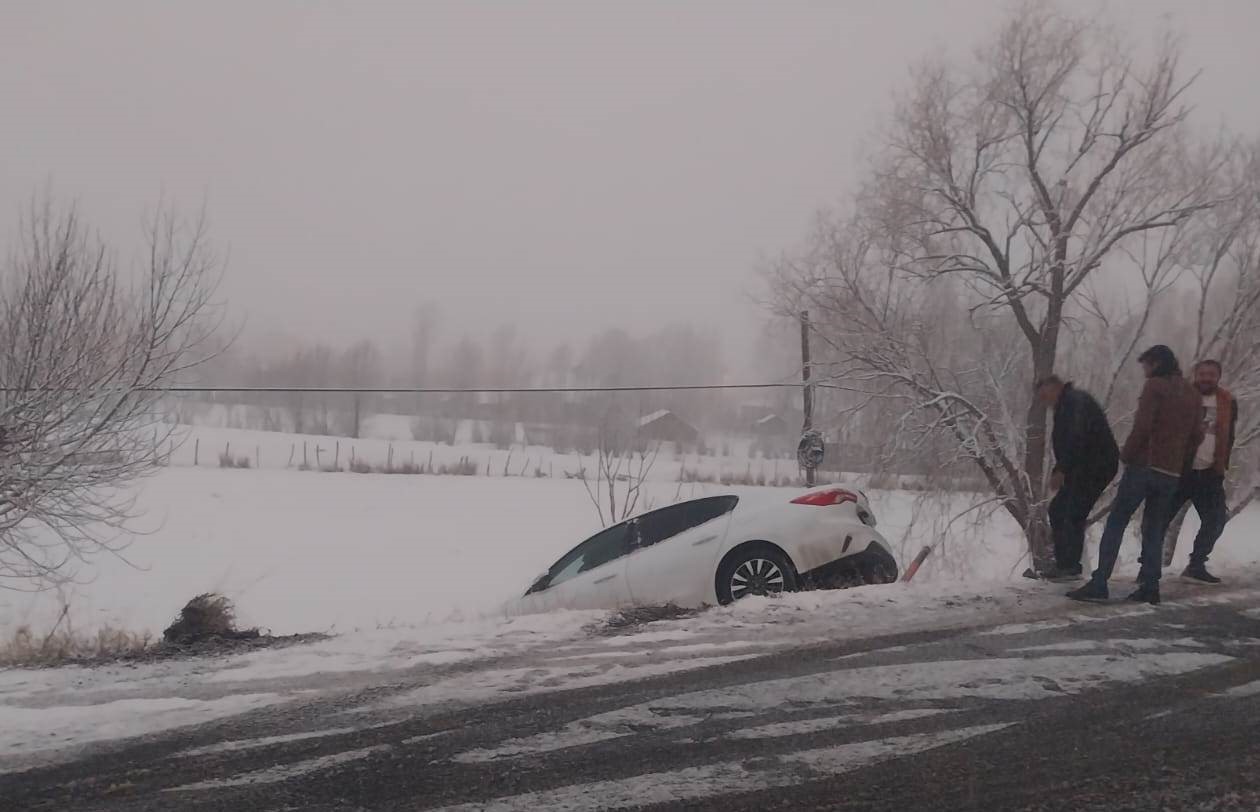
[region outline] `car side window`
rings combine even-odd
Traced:
[[[638,520],[639,528],[637,546],[641,548],[653,545],[720,517],[733,510],[738,501],[738,496],[722,496],[695,500],[666,508],[643,515]]]
[[[626,522],[608,528],[585,541],[565,556],[552,567],[546,587],[554,586],[625,555],[629,551],[628,542],[631,527],[630,523]]]

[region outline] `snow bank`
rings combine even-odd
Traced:
[[[30,595],[0,590],[0,636],[23,624],[45,630],[56,620],[63,600],[69,602],[75,627],[85,632],[104,626],[159,633],[193,594],[218,591],[235,600],[241,625],[257,625],[276,633],[370,631],[399,626],[429,626],[451,621],[503,618],[498,606],[520,595],[535,575],[598,527],[598,519],[580,482],[561,479],[360,475],[289,471],[171,468],[146,481],[141,492],[142,527],[150,532],[134,539],[127,560],[101,559],[79,572],[80,583],[57,593]],[[988,591],[1018,581],[1024,544],[1000,515],[980,529],[957,526],[916,577],[915,587]],[[911,493],[870,493],[881,527],[904,564],[943,522],[942,505],[919,504]],[[1260,530],[1260,507],[1234,520],[1212,561],[1226,576],[1231,568],[1260,564],[1260,548],[1241,543]],[[793,491],[652,482],[645,493],[649,507],[719,492],[734,492],[750,502],[786,499]],[[1188,523],[1179,557],[1187,555],[1194,517]],[[739,611],[760,614],[762,605],[754,603]],[[801,601],[827,600],[803,595]]]

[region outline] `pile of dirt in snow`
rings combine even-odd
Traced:
[[[232,654],[259,649],[291,645],[326,639],[327,635],[315,633],[278,636],[263,633],[256,628],[242,630],[236,627],[235,607],[229,598],[215,593],[203,593],[190,600],[164,632],[162,643],[125,656],[126,660],[148,660],[174,657],[205,656]]]
[[[243,653],[269,648],[275,648],[322,641],[328,639],[329,635],[318,633],[309,633],[278,636],[260,633],[256,630],[250,630],[251,634],[238,632],[236,636],[212,636],[184,642],[172,642],[165,640],[142,651],[126,654],[117,660],[141,662],[184,657],[221,656]]]
[[[605,620],[586,628],[589,633],[604,635],[629,634],[652,622],[693,617],[699,614],[699,610],[686,608],[671,603],[663,605],[630,607],[611,613]]]

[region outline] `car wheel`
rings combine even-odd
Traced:
[[[768,595],[797,590],[797,576],[794,568],[786,556],[778,550],[768,545],[751,545],[735,551],[724,560],[718,570],[716,590],[719,603],[725,605],[741,598],[753,595]]]
[[[894,583],[897,579],[899,574],[895,559],[887,553],[881,551],[864,561],[859,571],[863,584],[869,585]]]

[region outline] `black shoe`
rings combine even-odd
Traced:
[[[1042,575],[1047,580],[1057,583],[1067,583],[1081,580],[1083,576],[1083,570],[1079,567],[1074,568],[1058,568]]]
[[[1213,585],[1217,585],[1221,583],[1221,579],[1209,573],[1204,565],[1195,566],[1191,565],[1184,570],[1181,575],[1182,579],[1201,584]]]
[[[1127,601],[1134,602],[1147,603],[1151,605],[1159,605],[1161,601],[1159,587],[1157,586],[1142,586],[1127,597]]]
[[[1091,580],[1083,586],[1075,590],[1069,591],[1066,595],[1069,599],[1086,602],[1106,602],[1109,598],[1108,590],[1106,586],[1095,581]]]

